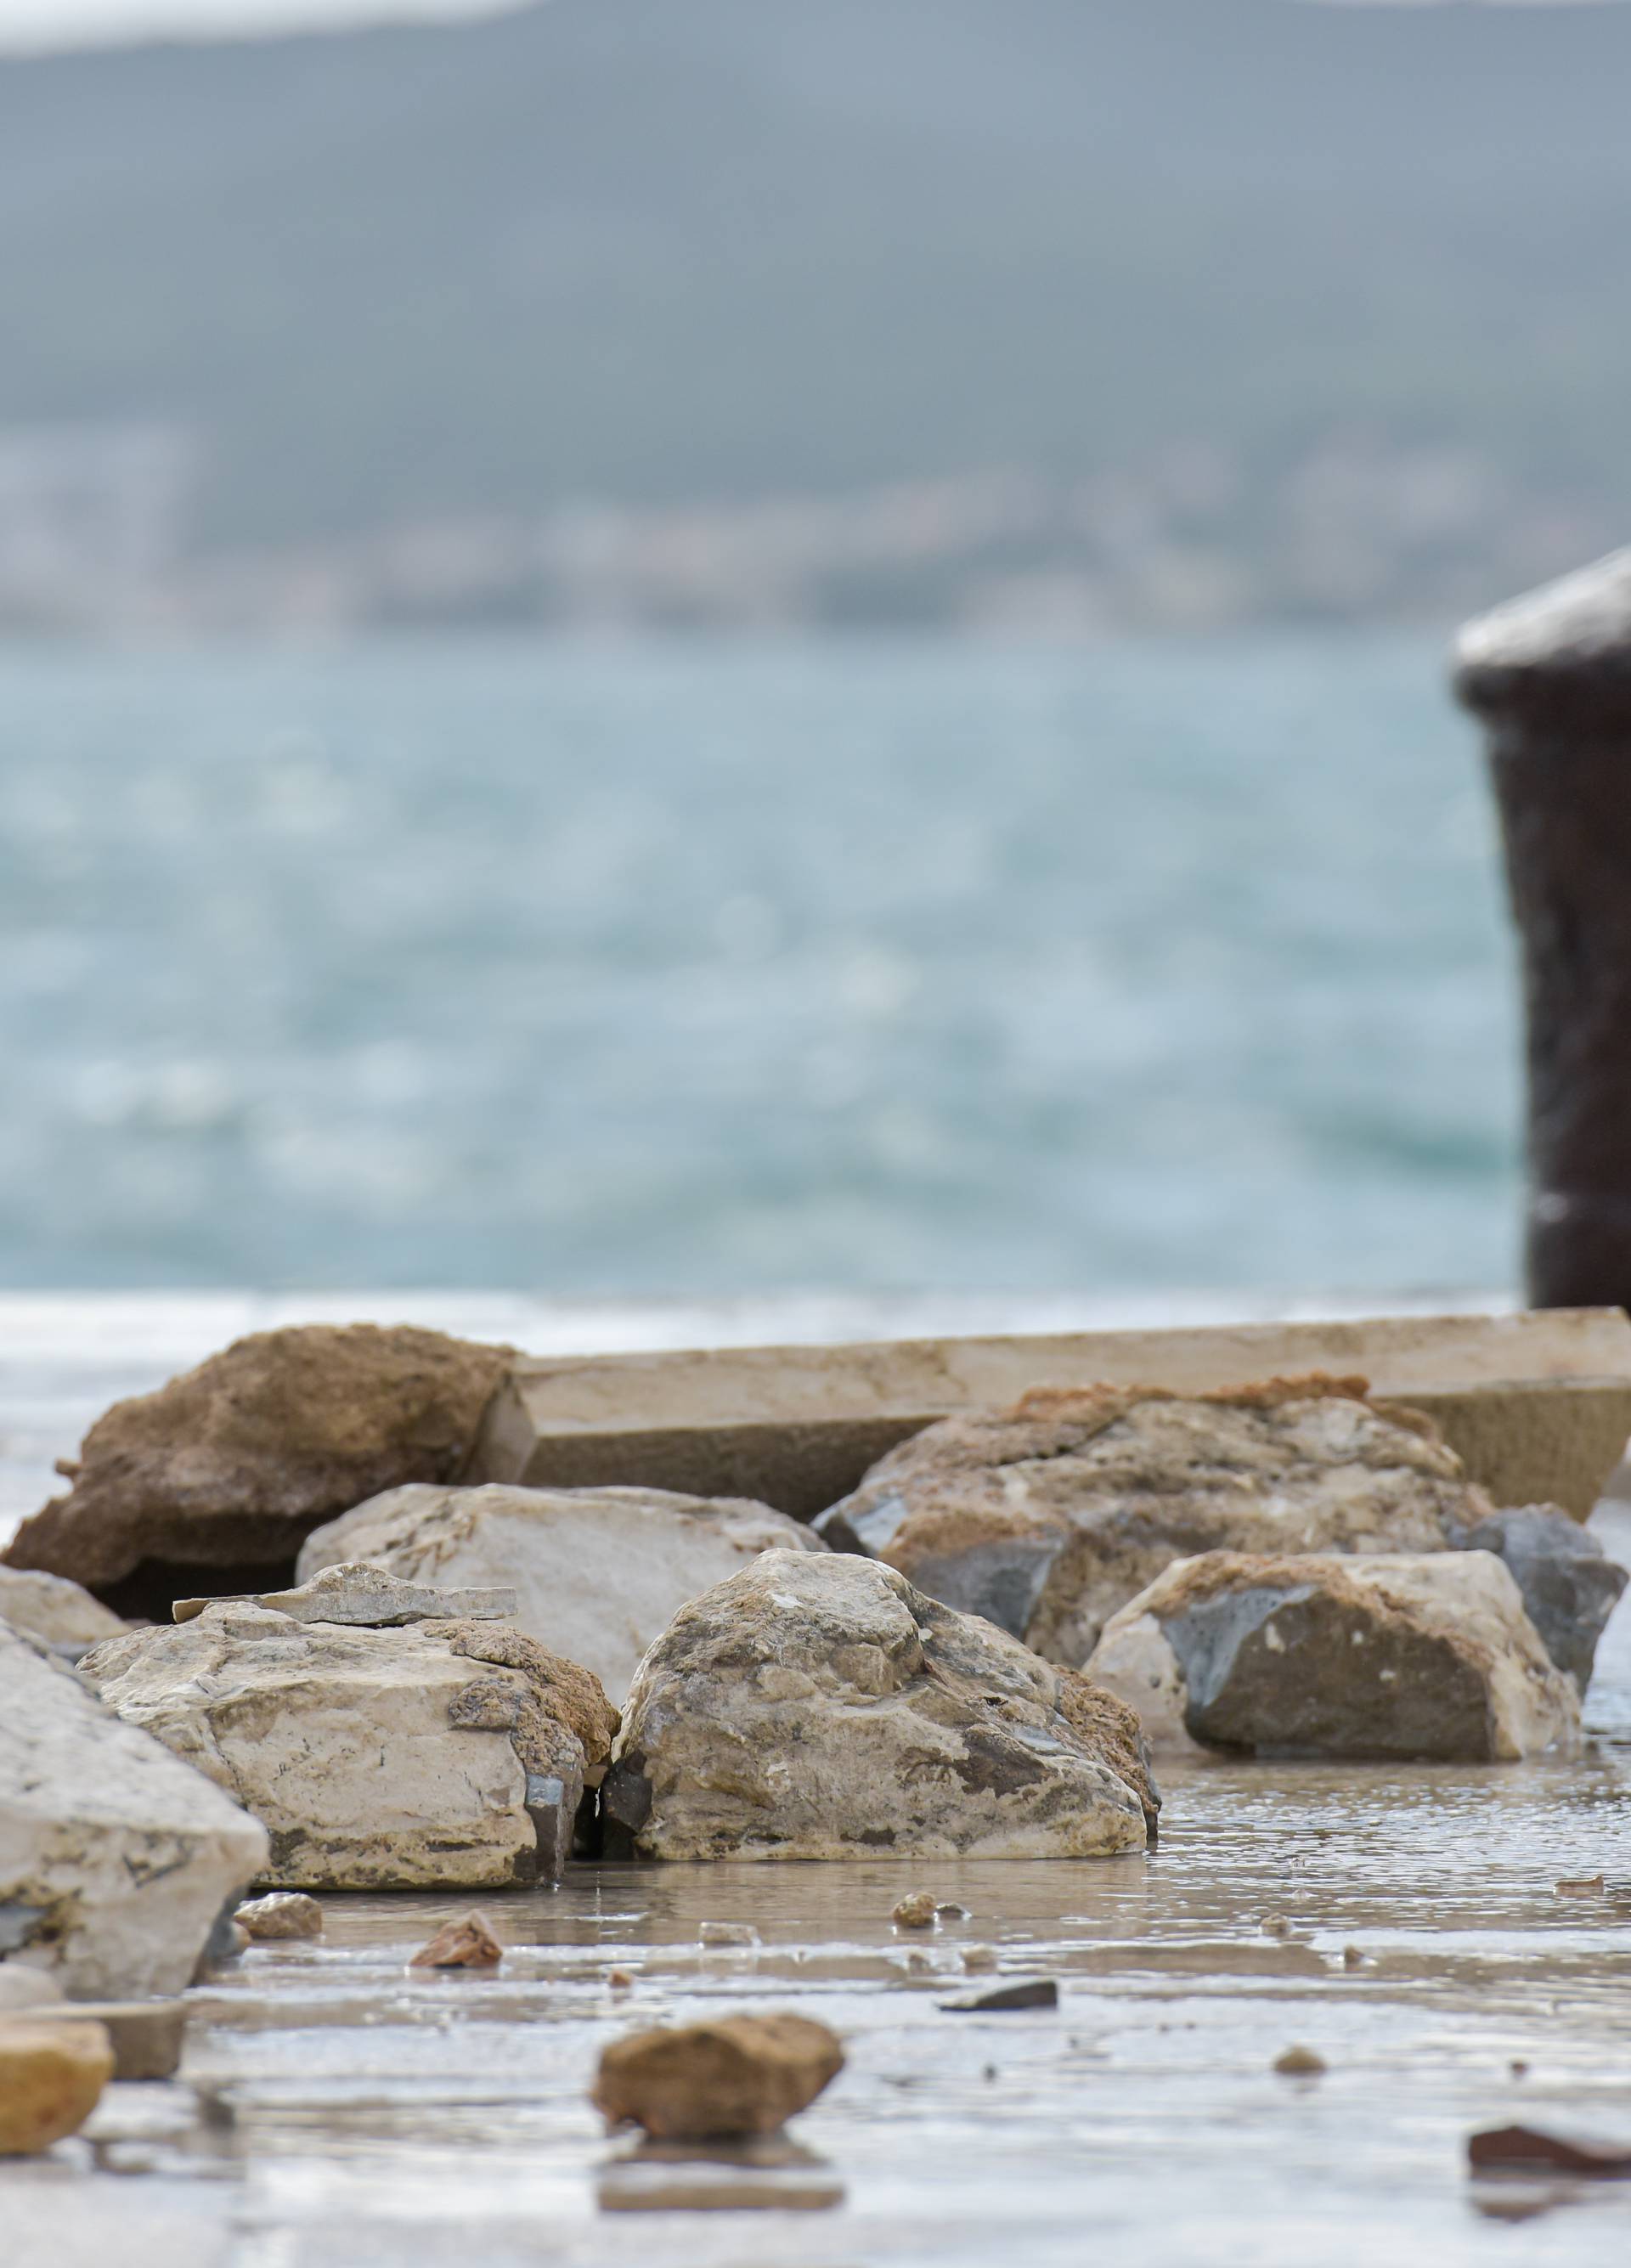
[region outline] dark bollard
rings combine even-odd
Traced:
[[[1521,940],[1527,1027],[1529,1197],[1525,1259],[1531,1303],[1536,1307],[1631,1306],[1631,551],[1623,551],[1468,624],[1458,642],[1455,684],[1458,698],[1483,721],[1505,841],[1510,899]]]

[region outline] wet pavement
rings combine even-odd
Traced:
[[[671,2268],[860,2268],[860,2264],[1079,2264],[1104,2251],[1154,2264],[1593,2263],[1631,2259],[1631,2183],[1467,2177],[1466,2133],[1519,2121],[1631,2146],[1631,1607],[1609,1629],[1587,1712],[1595,1740],[1580,1763],[1462,1770],[1204,1763],[1168,1770],[1162,1845],[1149,1856],[1080,1863],[574,1868],[559,1890],[493,1895],[480,1903],[509,1951],[498,1973],[408,1971],[409,1954],[469,1898],[328,1896],[321,1942],[258,1948],[195,1995],[180,2080],[110,2088],[86,2133],[41,2160],[0,2169],[0,2257],[9,2268],[460,2268],[596,2263],[624,2255]],[[779,2007],[821,2016],[845,2038],[848,2066],[777,2150],[742,2160],[646,2159],[604,2132],[586,2095],[601,2046],[633,2024]],[[1058,2010],[980,2015],[944,2007],[993,1983],[1055,1977]],[[890,1925],[896,1900],[920,1886],[969,1910],[926,1935]],[[1323,2076],[1280,2077],[1273,2064],[1294,2043],[1324,2059]],[[1631,1514],[1598,1513],[1609,1549],[1631,1559]],[[757,1942],[704,1945],[705,1922],[745,1925]],[[997,1974],[964,1969],[970,1946],[994,1948]]]

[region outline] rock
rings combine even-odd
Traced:
[[[1566,2174],[1574,2176],[1621,2178],[1631,2177],[1631,2147],[1620,2148],[1557,2136],[1520,2124],[1472,2133],[1468,2141],[1469,2163],[1474,2172],[1509,2171]]]
[[[1560,1880],[1554,1883],[1554,1895],[1576,1898],[1590,1898],[1604,1896],[1606,1887],[1605,1874],[1599,1874],[1592,1877]]]
[[[1276,2058],[1273,2067],[1276,2073],[1282,2076],[1317,2077],[1324,2074],[1327,2068],[1325,2062],[1314,2051],[1302,2045],[1293,2045],[1286,2050]]]
[[[313,1940],[323,1934],[323,1915],[316,1899],[299,1892],[274,1892],[240,1906],[233,1918],[254,1941],[269,1942]]]
[[[25,1968],[17,1963],[0,1962],[0,2021],[21,2010],[35,2011],[42,2007],[64,2004],[60,1986],[51,1976],[37,1969]]]
[[[961,1955],[962,1967],[969,1973],[983,1973],[995,1970],[999,1965],[997,1954],[994,1948],[985,1945],[973,1945],[963,1948]]]
[[[454,1621],[384,1629],[301,1623],[269,1609],[216,1602],[188,1624],[139,1631],[97,1648],[80,1667],[109,1705],[217,1781],[265,1823],[272,1843],[261,1880],[282,1889],[492,1888],[556,1876],[565,1861],[582,1790],[601,1778],[617,1720],[594,1678],[504,1624]]]
[[[843,2067],[845,2058],[839,2040],[824,2024],[793,2014],[734,2016],[685,2027],[648,2029],[609,2045],[603,2052],[592,2099],[612,2125],[634,2123],[655,2139],[682,2140],[772,2132],[816,2098]]]
[[[483,1913],[473,1911],[458,1921],[446,1924],[410,1958],[410,1968],[491,1968],[502,1963],[503,1949]]]
[[[284,1614],[294,1621],[348,1626],[388,1628],[435,1620],[514,1620],[518,1598],[513,1587],[456,1588],[433,1587],[408,1583],[377,1565],[343,1563],[324,1567],[317,1576],[294,1588],[225,1600],[218,1603],[259,1606]],[[172,1618],[177,1624],[195,1620],[215,1600],[200,1598],[174,1602]]]
[[[811,1529],[760,1505],[738,1499],[699,1498],[635,1487],[557,1491],[495,1485],[471,1489],[419,1486],[400,1489],[364,1504],[313,1535],[301,1552],[298,1570],[303,1580],[338,1560],[364,1560],[417,1583],[511,1583],[517,1588],[519,1624],[541,1644],[594,1670],[615,1703],[624,1700],[642,1655],[683,1606],[768,1548],[823,1551]]]
[[[95,2022],[31,2023],[20,2019],[0,2024],[0,2157],[37,2154],[78,2130],[92,2111],[114,2071],[114,2053],[106,2030]]]
[[[661,1859],[875,1859],[881,1856],[1086,1857],[1144,1848],[1155,1789],[1133,1757],[1139,1735],[1131,1712],[1111,1703],[1117,1736],[1103,1741],[1082,1727],[1097,1710],[1092,1697],[1003,1633],[927,1600],[892,1569],[854,1557],[769,1551],[682,1609],[644,1660],[628,1703],[613,1770],[601,1793],[609,1845]]]
[[[937,1903],[932,1892],[919,1891],[903,1897],[893,1909],[891,1918],[896,1926],[916,1930],[927,1930],[935,1927],[938,1916]]]
[[[1138,1709],[1147,1735],[1157,1748],[1193,1744],[1266,1754],[1480,1762],[1572,1752],[1580,1740],[1579,1694],[1547,1657],[1506,1566],[1487,1552],[1458,1551],[1416,1556],[1283,1557],[1213,1551],[1173,1565],[1110,1621],[1089,1665],[1089,1674]]]
[[[811,2211],[832,2209],[845,2202],[845,2185],[824,2162],[780,2134],[689,2144],[643,2139],[635,2149],[609,2161],[597,2183],[597,2202],[601,2212],[675,2212]]]
[[[1527,1612],[1557,1667],[1571,1675],[1583,1696],[1590,1680],[1598,1639],[1628,1580],[1627,1571],[1606,1557],[1597,1539],[1564,1512],[1551,1505],[1495,1512],[1464,1530],[1457,1539],[1463,1548],[1493,1552],[1503,1561],[1519,1588]]]
[[[1317,1375],[1184,1397],[1152,1388],[1098,1387],[1032,1394],[1007,1413],[948,1418],[884,1456],[857,1490],[815,1523],[832,1544],[879,1557],[941,1602],[993,1622],[1054,1662],[1077,1668],[1089,1658],[1105,1621],[1175,1560],[1208,1550],[1375,1552],[1439,1550],[1491,1509],[1428,1421],[1406,1411],[1384,1415],[1365,1399],[1364,1381]]]
[[[1036,2009],[1053,2009],[1059,2006],[1059,1990],[1054,1978],[1026,1980],[959,2000],[940,2004],[948,2013],[1008,2013]]]
[[[181,2063],[188,2008],[181,1999],[155,2000],[67,2002],[29,2011],[29,2022],[91,2022],[100,2026],[108,2037],[114,2058],[113,2078],[122,2082],[165,2080],[174,2075]],[[0,2014],[0,2038],[4,2037],[4,2018]]]
[[[244,1576],[282,1580],[312,1528],[382,1491],[410,1482],[446,1482],[457,1476],[469,1454],[487,1402],[511,1361],[510,1350],[476,1345],[417,1329],[359,1326],[285,1329],[246,1337],[153,1394],[114,1404],[87,1434],[70,1492],[24,1522],[3,1557],[10,1566],[55,1572],[162,1613],[188,1585],[178,1573],[215,1568],[230,1580],[192,1588],[245,1588]]]
[[[705,1948],[757,1948],[762,1943],[760,1933],[752,1925],[721,1920],[705,1919],[699,1925],[698,1941]]]
[[[265,1864],[268,1840],[256,1822],[147,1734],[107,1714],[67,1670],[44,1659],[15,1633],[0,1627],[0,1959],[47,1970],[72,1999],[119,1999],[178,1992],[188,1984],[218,1915]]]
[[[65,1660],[75,1660],[92,1646],[123,1632],[127,1624],[77,1583],[43,1572],[0,1565],[0,1620],[13,1629],[29,1632]]]

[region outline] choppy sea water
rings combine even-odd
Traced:
[[[889,643],[585,646],[448,641],[318,652],[0,650],[0,1281],[11,1286],[514,1287],[571,1297],[710,1297],[803,1288],[1030,1292],[1325,1287],[1357,1293],[1510,1282],[1516,1243],[1516,1022],[1495,852],[1472,734],[1445,697],[1440,642],[1417,635],[1290,635],[1070,651]]]

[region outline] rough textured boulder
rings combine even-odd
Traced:
[[[1552,1506],[1495,1512],[1461,1533],[1458,1540],[1464,1549],[1489,1551],[1501,1557],[1519,1588],[1527,1613],[1556,1666],[1571,1675],[1583,1695],[1589,1685],[1599,1638],[1628,1580],[1627,1571],[1606,1557],[1597,1539],[1564,1512]]]
[[[121,1634],[127,1626],[120,1618],[76,1583],[42,1572],[0,1566],[0,1622],[39,1638],[54,1653],[71,1661],[102,1639]]]
[[[1007,1413],[955,1418],[930,1427],[882,1459],[858,1490],[816,1523],[831,1543],[880,1558],[942,1602],[993,1621],[1053,1661],[1074,1667],[1088,1660],[1105,1620],[1175,1559],[1211,1550],[1365,1552],[1436,1550],[1492,1509],[1427,1420],[1407,1413],[1382,1414],[1366,1401],[1363,1381],[1313,1376],[1192,1396],[1104,1387],[1030,1395]]]
[[[593,2099],[611,2124],[637,2124],[656,2139],[692,2141],[773,2132],[817,2097],[844,2066],[844,2052],[837,2036],[826,2025],[793,2014],[729,2017],[682,2028],[655,2027],[609,2044],[601,2056]]]
[[[259,1879],[288,1889],[498,1887],[558,1874],[584,1789],[602,1777],[617,1719],[592,1675],[548,1653],[513,1625],[479,1621],[423,1622],[389,1629],[304,1622],[255,1602],[226,1602],[178,1626],[139,1631],[96,1649],[81,1666],[107,1704],[225,1788],[268,1828],[272,1849]]]
[[[592,1668],[615,1702],[622,1703],[641,1657],[681,1607],[766,1549],[825,1550],[808,1528],[757,1504],[738,1499],[698,1498],[638,1487],[555,1491],[494,1484],[474,1489],[402,1488],[362,1506],[312,1535],[300,1555],[299,1573],[307,1578],[335,1559],[365,1560],[414,1581],[513,1584],[519,1595],[519,1624],[539,1642]]]
[[[114,1404],[86,1435],[70,1491],[24,1522],[4,1556],[8,1565],[63,1574],[100,1592],[130,1587],[112,1602],[162,1613],[182,1590],[248,1588],[291,1569],[300,1543],[313,1528],[373,1495],[407,1482],[445,1482],[458,1476],[476,1436],[484,1408],[511,1360],[510,1350],[476,1345],[419,1329],[361,1326],[284,1329],[246,1337],[153,1394]],[[210,1586],[198,1579],[199,1569],[224,1570],[230,1579]],[[130,1581],[150,1562],[147,1582]]]
[[[146,1734],[107,1714],[68,1671],[0,1625],[0,1961],[45,1970],[75,1999],[116,1999],[177,1992],[188,1984],[218,1917],[265,1866],[267,1838],[256,1822]]]
[[[1136,1709],[1147,1735],[1158,1749],[1194,1745],[1263,1754],[1489,1762],[1573,1751],[1580,1738],[1580,1705],[1575,1683],[1549,1660],[1506,1566],[1488,1552],[1472,1550],[1413,1556],[1274,1557],[1216,1551],[1175,1564],[1109,1622],[1089,1665],[1089,1674]]]
[[[1087,1857],[1144,1848],[1157,1800],[1142,1764],[1136,1719],[1071,1674],[1061,1675],[1003,1633],[925,1598],[893,1570],[857,1557],[770,1551],[683,1609],[640,1666],[601,1799],[613,1848],[620,1833],[642,1854],[661,1859],[833,1859],[897,1856]]]

